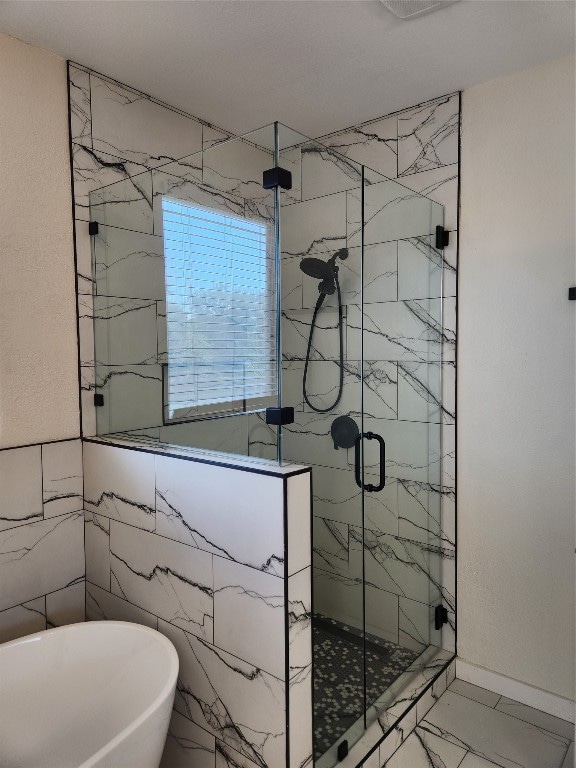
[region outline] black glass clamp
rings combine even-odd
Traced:
[[[275,167],[263,172],[263,180],[262,185],[264,189],[274,189],[278,187],[282,189],[288,190],[292,189],[292,173],[278,166]]]
[[[443,226],[436,226],[436,239],[435,246],[436,250],[442,250],[449,245],[449,232],[445,230]]]
[[[277,426],[290,424],[294,423],[294,407],[270,407],[266,409],[266,423],[270,425],[275,425]]]
[[[97,235],[99,232],[99,223],[96,221],[90,221],[88,224],[88,231],[90,236]]]
[[[434,612],[435,626],[435,630],[440,630],[443,625],[448,623],[448,610],[441,604],[436,607]]]
[[[100,407],[104,406],[104,395],[100,393],[96,393],[95,395],[94,393],[94,406],[96,407]]]
[[[568,296],[569,300],[576,300],[576,286],[572,286],[574,287],[569,287],[568,292]]]

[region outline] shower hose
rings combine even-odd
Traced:
[[[317,300],[314,310],[309,335],[303,375],[303,396],[306,403],[313,411],[320,413],[327,413],[336,407],[341,400],[343,389],[344,373],[343,366],[344,362],[343,355],[343,315],[341,291],[337,273],[334,275],[338,304],[338,320],[339,342],[339,384],[338,393],[334,403],[325,408],[318,408],[311,403],[307,392],[307,377],[312,341],[318,314],[325,300],[327,294],[322,291]]]

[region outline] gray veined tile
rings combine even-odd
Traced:
[[[45,598],[41,597],[31,601],[0,612],[0,643],[8,642],[23,636],[46,630]]]
[[[290,577],[311,565],[311,551],[312,547],[311,534],[312,499],[311,494],[311,473],[306,472],[288,478],[286,489],[286,512],[287,516],[288,556],[287,572]]]
[[[434,236],[426,235],[398,241],[398,298],[402,300],[407,299],[432,298],[441,298],[443,294],[443,253],[434,247]]]
[[[92,132],[94,148],[120,158],[152,167],[200,151],[202,147],[202,125],[197,120],[165,105],[156,103],[150,97],[114,82],[91,75]]]
[[[83,516],[77,513],[73,513],[35,522],[7,530],[0,534],[0,583],[2,583],[2,592],[0,596],[0,610],[18,605],[37,597],[63,588],[84,577]]]
[[[357,577],[324,571],[317,568],[314,570],[313,585],[313,600],[315,613],[327,616],[359,629],[363,628],[362,600],[363,588],[361,576]]]
[[[575,754],[575,743],[572,741],[570,744],[561,768],[572,768],[576,765]],[[474,768],[474,766],[469,766],[469,768]],[[481,766],[477,767],[481,768]]]
[[[288,586],[288,597],[289,667],[290,687],[292,692],[298,687],[304,687],[310,692],[312,669],[312,617],[311,610],[312,588],[312,568],[308,567],[289,577]]]
[[[421,362],[403,361],[398,363],[398,417],[402,420],[428,422],[440,422],[451,424],[455,423],[455,362]]]
[[[350,189],[358,189],[362,184],[362,170],[361,165],[330,147],[315,142],[311,142],[301,146],[302,170],[302,200],[306,200],[323,197]]]
[[[451,744],[417,726],[403,744],[385,764],[385,768],[430,768],[430,766],[441,768],[458,768],[466,752],[464,748]]]
[[[80,440],[69,441],[46,444],[42,446],[43,505],[46,518],[70,512],[81,510],[83,506],[83,480],[82,447]]]
[[[95,296],[94,301],[94,321],[96,363],[109,366],[156,364],[158,357],[156,318],[156,300],[128,299]]]
[[[92,295],[95,291],[95,282],[93,278],[92,259],[92,236],[89,235],[89,223],[76,218],[75,223],[76,238],[75,236],[76,254],[76,271],[78,282],[78,293]]]
[[[167,621],[211,642],[213,638],[213,622],[214,606],[212,556],[205,552],[194,550],[180,543],[112,521],[110,535],[111,592]]]
[[[315,256],[322,257],[328,253],[329,255],[341,248],[346,247],[347,209],[346,193],[342,192],[321,198],[283,207],[281,213],[281,224],[283,233],[282,250],[284,256],[297,256],[301,258],[309,256]]]
[[[180,670],[175,703],[175,708],[257,765],[282,765],[285,758],[285,690],[282,682],[259,668],[247,663],[161,620],[158,629],[174,643],[180,660]]]
[[[400,177],[399,181],[405,187],[440,205],[432,207],[438,212],[438,218],[434,223],[443,225],[449,233],[450,244],[444,254],[455,244],[456,231],[458,227],[458,165],[455,164]]]
[[[86,586],[86,621],[92,621],[109,620],[130,622],[147,626],[153,629],[157,629],[158,623],[157,617],[125,600],[87,581]]]
[[[453,94],[405,111],[398,115],[398,175],[403,176],[425,170],[458,163],[459,117],[459,94]]]
[[[398,642],[401,646],[421,652],[425,650],[431,643],[431,630],[433,625],[432,618],[432,610],[430,606],[420,602],[400,596],[399,601],[398,626],[399,636]]]
[[[158,457],[156,465],[157,503],[157,533],[272,574],[283,575],[284,569],[283,512],[283,484],[281,479],[227,468],[186,462],[186,472],[182,471],[182,460],[168,457]],[[254,530],[267,530],[266,537],[254,536]]]
[[[503,768],[516,768],[520,765],[524,768],[558,768],[565,754],[568,744],[568,740],[452,692],[447,691],[429,713],[421,724],[421,728],[450,742],[464,748],[485,759],[490,760]]]
[[[85,512],[85,545],[86,567],[86,580],[106,590],[110,590],[110,519],[90,512]]]
[[[444,490],[437,484],[433,484],[411,480],[398,479],[398,495],[399,535],[404,538],[421,542],[435,542],[447,546],[454,546],[454,539],[447,541],[441,529],[441,504]]]
[[[283,427],[282,431],[283,453],[284,458],[290,461],[308,464],[313,464],[342,469],[348,469],[349,452],[345,449],[335,449],[333,439],[331,435],[331,426],[334,418],[331,414],[305,413],[296,412],[294,423]]]
[[[376,171],[390,178],[395,178],[397,174],[397,117],[394,115],[354,127],[349,129],[320,139],[322,143],[355,162],[363,164]]]
[[[215,752],[215,738],[190,720],[174,710],[172,714],[161,763],[159,768],[188,768],[192,765],[196,768],[214,768]]]
[[[490,707],[495,708],[501,697],[500,695],[488,690],[474,685],[459,679],[455,679],[450,686],[451,691]]]
[[[130,230],[137,232],[152,234],[153,230],[152,199],[152,179],[151,172],[147,171],[140,173],[134,173],[111,184],[93,189],[89,194],[89,215],[91,221],[96,221],[102,225]]]
[[[85,144],[90,147],[92,146],[90,92],[90,77],[89,73],[70,64],[69,71],[70,95],[70,125],[72,142],[79,144]]]
[[[331,520],[313,516],[313,566],[332,573],[339,572],[347,574],[349,570],[349,547],[348,526]]]
[[[313,311],[309,309],[299,310],[282,309],[282,354],[284,360],[305,360],[307,350]],[[310,351],[309,360],[330,360],[335,364],[339,359],[339,348],[338,311],[334,308],[327,308],[317,315]],[[346,318],[343,318],[343,333],[344,351],[346,348]]]
[[[101,226],[97,235],[93,236],[94,273],[96,293],[103,296],[127,298],[154,299],[163,300],[165,296],[164,271],[164,245],[161,237],[119,228]]]
[[[281,284],[282,298],[281,305],[282,309],[293,309],[297,310],[303,308],[303,273],[300,268],[300,257],[283,257],[281,261]]]
[[[155,502],[154,455],[103,444],[84,443],[84,482],[85,508],[89,511],[148,530],[153,530],[155,526]]]
[[[66,625],[85,621],[85,582],[83,578],[80,582],[71,585],[65,588],[46,595],[46,620],[48,628]]]
[[[41,520],[43,516],[42,503],[42,483],[41,450],[40,446],[23,447],[0,452],[0,487],[3,491],[0,495],[0,531],[33,522]]]
[[[257,764],[238,752],[228,745],[216,739],[216,751],[215,768],[258,768]],[[171,766],[166,768],[173,768]]]
[[[96,391],[104,396],[104,404],[96,409],[97,429],[99,435],[130,430],[162,426],[162,369],[160,365],[98,365],[96,369]]]
[[[214,557],[214,645],[261,668],[278,678],[284,678],[285,662],[282,650],[284,643],[284,585],[280,578],[219,557]]]
[[[247,141],[241,140],[230,140],[205,149],[203,156],[203,182],[213,189],[247,199],[268,199],[273,206],[273,192],[262,187],[262,172],[274,165],[272,153]]]
[[[496,764],[481,757],[471,752],[468,752],[459,767],[460,768],[495,768]],[[571,765],[569,768],[573,768]]]
[[[569,722],[540,711],[505,697],[500,697],[496,705],[496,709],[538,727],[551,732],[568,739],[574,740],[575,734],[575,728],[574,723]]]
[[[278,455],[277,436],[277,427],[266,424],[264,411],[251,414],[247,414],[241,417],[247,422],[247,455],[259,458],[275,461]]]

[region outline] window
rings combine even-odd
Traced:
[[[170,422],[257,410],[275,403],[276,381],[275,318],[273,300],[274,261],[269,256],[269,224],[163,196],[162,205],[164,240],[168,363],[164,383],[165,422]]]

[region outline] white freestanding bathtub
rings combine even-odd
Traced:
[[[0,645],[0,768],[158,768],[170,719],[179,664],[176,652],[170,641],[158,632],[143,626],[123,622],[102,621],[70,625],[42,632]]]

